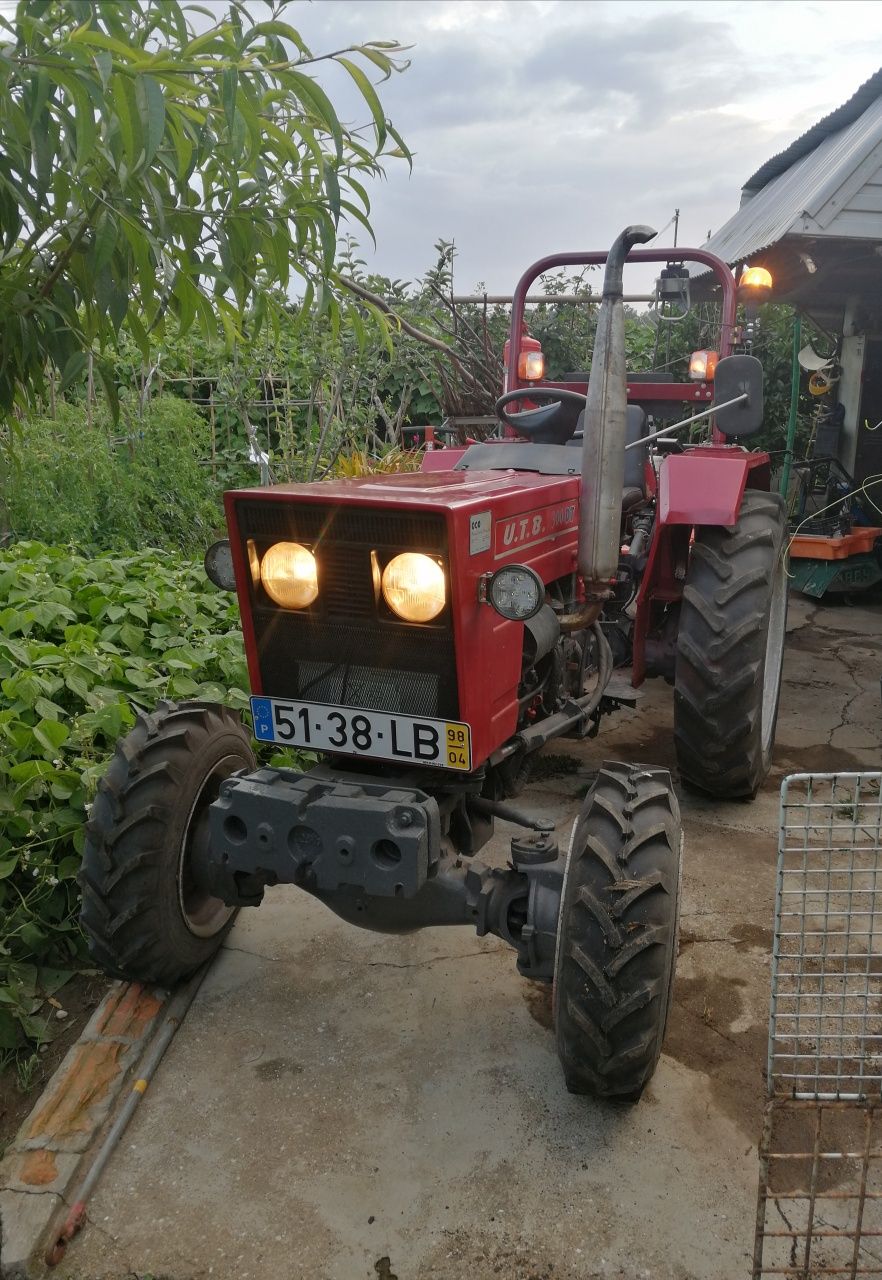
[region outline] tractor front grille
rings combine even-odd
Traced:
[[[280,609],[259,588],[252,585],[251,602],[263,691],[270,696],[431,717],[457,718],[458,696],[450,605],[432,624],[409,624],[397,619],[375,595],[372,550],[382,565],[401,551],[420,551],[441,557],[447,563],[446,527],[443,517],[357,507],[247,500],[237,504],[237,518],[242,542],[253,540],[259,556],[278,540],[299,541],[312,547],[319,565],[319,596],[311,607],[297,611]]]

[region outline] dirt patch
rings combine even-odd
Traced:
[[[552,986],[548,983],[525,981],[522,988],[524,999],[529,1013],[538,1024],[548,1030],[553,1030]]]
[[[279,1081],[286,1075],[295,1076],[301,1074],[304,1069],[302,1064],[292,1059],[282,1057],[267,1060],[256,1065],[255,1072],[259,1079],[266,1081]]]
[[[15,1136],[51,1076],[72,1044],[78,1037],[107,990],[109,983],[105,977],[83,975],[74,978],[58,992],[56,998],[69,1016],[63,1023],[54,1023],[57,1030],[55,1037],[42,1054],[21,1055],[18,1063],[11,1063],[0,1071],[0,1156]]]
[[[608,734],[609,742],[603,744],[603,753],[606,758],[644,764],[651,764],[668,768],[674,770],[676,764],[673,731],[670,723],[649,724],[644,728],[629,723],[626,727],[633,732],[633,736],[619,737],[614,731]]]
[[[706,1074],[716,1102],[753,1144],[760,1132],[765,1098],[764,1075],[761,1065],[764,1061],[767,1038],[765,1026],[754,1026],[739,1034],[732,1034],[725,1029],[741,1015],[743,1004],[739,990],[747,985],[741,980],[709,975],[693,978],[678,978],[675,984],[674,1001],[665,1038],[663,1052],[689,1068]]]
[[[803,653],[827,656],[833,661],[840,660],[842,649],[857,647],[882,653],[882,642],[870,635],[854,634],[843,630],[807,625],[787,634],[787,647]]]
[[[720,857],[726,863],[753,864],[774,870],[777,856],[776,836],[770,832],[757,831],[728,825],[723,820],[716,822],[707,817],[693,813],[688,815],[686,821],[686,849],[698,847],[702,853]]]
[[[794,769],[803,772],[863,771],[867,766],[865,759],[848,750],[824,744],[812,745],[786,743],[780,737],[776,739],[774,751],[776,771],[780,770],[782,775]]]
[[[538,782],[576,774],[582,770],[584,763],[582,759],[576,756],[559,753],[548,753],[542,752],[534,755],[530,762],[530,783]]]
[[[730,936],[734,941],[736,950],[744,952],[758,947],[767,952],[771,951],[773,939],[773,931],[769,928],[742,921],[730,930]]]

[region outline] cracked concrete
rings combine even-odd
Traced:
[[[819,608],[797,597],[793,601],[774,774],[753,806],[683,796],[686,835],[681,950],[673,1010],[659,1071],[638,1107],[615,1110],[566,1094],[556,1060],[548,990],[518,978],[511,954],[496,940],[479,941],[463,928],[388,938],[356,931],[292,888],[276,890],[258,912],[243,912],[91,1202],[89,1225],[57,1273],[61,1280],[115,1280],[129,1272],[182,1280],[376,1280],[377,1275],[409,1280],[587,1280],[592,1279],[711,1280],[750,1273],[768,1010],[778,786],[788,771],[880,767],[882,608]],[[552,746],[578,760],[578,770],[532,786],[519,803],[557,821],[565,840],[591,770],[603,756],[673,765],[670,688],[653,682],[635,711],[608,721],[597,741]],[[504,860],[511,829],[499,824],[493,856]]]

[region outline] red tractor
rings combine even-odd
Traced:
[[[535,264],[521,279],[513,302],[508,386],[497,407],[506,433],[468,448],[428,452],[423,472],[237,491],[226,494],[231,566],[213,565],[214,579],[238,591],[251,682],[255,737],[319,753],[313,769],[255,768],[250,736],[235,713],[203,703],[163,703],[118,745],[93,807],[81,876],[84,924],[95,959],[112,974],[170,985],[193,971],[217,950],[239,907],[259,905],[268,885],[296,883],[349,922],[386,933],[465,923],[511,944],[523,976],[553,982],[557,1042],[567,1084],[574,1091],[621,1099],[638,1098],[658,1062],[671,996],[676,955],[681,843],[679,808],[668,771],[644,764],[602,763],[571,837],[560,848],[552,826],[508,805],[530,753],[557,736],[588,737],[630,694],[613,671],[617,656],[631,658],[634,686],[651,674],[673,681],[677,759],[683,780],[719,797],[752,797],[769,769],[781,672],[786,605],[784,505],[769,489],[769,457],[736,443],[760,428],[763,372],[754,356],[730,353],[736,318],[736,281],[724,263],[701,250],[630,250],[655,233],[632,226],[608,252],[557,255]],[[722,289],[720,356],[713,382],[641,381],[626,373],[621,271],[630,260],[709,265]],[[520,361],[524,301],[530,283],[544,270],[607,261],[589,384],[543,382],[536,359]],[[651,417],[686,399],[715,419],[713,443],[682,448],[651,430]],[[477,858],[497,818],[519,826],[507,866],[488,866]]]

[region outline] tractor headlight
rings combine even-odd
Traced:
[[[260,577],[264,588],[272,600],[283,608],[300,609],[312,604],[318,594],[317,564],[314,555],[302,544],[290,542],[279,542],[270,547],[260,562]]]
[[[405,552],[394,557],[386,566],[382,574],[382,594],[389,608],[404,621],[419,623],[429,622],[441,612],[446,602],[446,588],[443,568],[436,560],[422,553]]]
[[[515,564],[502,567],[482,583],[481,594],[502,617],[514,621],[525,621],[534,616],[542,608],[545,598],[545,588],[540,576],[527,566]]]

